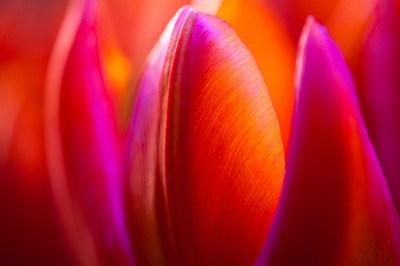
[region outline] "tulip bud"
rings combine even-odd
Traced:
[[[200,13],[186,6],[169,26],[149,59],[140,83],[131,122],[132,154],[130,185],[134,222],[132,239],[144,239],[145,246],[136,243],[135,250],[139,260],[145,265],[152,253],[166,259],[166,264],[177,265],[226,265],[233,264],[246,265],[254,263],[264,241],[279,198],[284,167],[284,156],[278,121],[265,83],[252,55],[229,25],[217,17]],[[156,251],[146,251],[147,246]]]

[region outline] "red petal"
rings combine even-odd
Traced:
[[[60,222],[66,234],[69,246],[77,263],[85,265],[114,264],[122,265],[133,263],[133,255],[127,235],[123,212],[122,195],[120,140],[112,105],[103,82],[99,58],[95,25],[96,1],[73,1],[70,6],[51,59],[49,70],[49,78],[47,86],[46,125],[48,159],[51,185],[60,217]]]
[[[309,18],[304,29],[300,45],[300,53],[298,58],[297,97],[291,138],[289,145],[287,172],[282,197],[265,246],[258,262],[262,265],[395,265],[400,263],[399,251],[398,219],[384,178],[368,137],[360,112],[351,75],[339,50],[324,28],[317,23],[313,18]]]

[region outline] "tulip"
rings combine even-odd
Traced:
[[[130,187],[133,231],[132,240],[141,240],[134,246],[138,260],[143,265],[164,263],[173,265],[212,264],[235,264],[246,265],[254,263],[262,247],[279,197],[284,169],[283,147],[276,115],[264,81],[251,54],[228,24],[216,17],[198,12],[190,8],[184,8],[173,19],[150,56],[139,84],[131,125],[131,164]]]

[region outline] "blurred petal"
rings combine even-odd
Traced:
[[[324,28],[311,17],[307,21],[300,44],[300,53],[298,59],[297,94],[292,135],[289,146],[287,171],[281,200],[264,248],[258,261],[258,265],[396,265],[400,264],[399,249],[399,222],[384,178],[370,142],[360,113],[353,83],[350,73],[339,50]]]
[[[392,0],[381,0],[376,11],[376,16],[366,40],[362,55],[362,69],[360,93],[361,106],[365,117],[367,126],[379,160],[391,191],[393,200],[396,206],[398,213],[400,213],[400,109],[399,101],[400,97],[400,75],[399,71],[400,67],[400,3]]]
[[[76,263],[83,265],[121,265],[132,264],[134,260],[127,233],[122,204],[121,142],[110,98],[104,85],[99,58],[95,25],[96,1],[92,0],[82,1],[77,0],[70,3],[69,9],[53,52],[49,67],[47,86],[46,113],[46,142],[51,185],[62,228],[65,232],[68,244]]]
[[[293,107],[293,100],[294,96],[293,83],[295,55],[295,46],[278,17],[274,15],[270,8],[261,5],[249,0],[225,0],[221,6],[217,15],[228,22],[238,34],[254,56],[259,67],[268,86],[280,125],[284,146],[287,145]]]
[[[219,18],[201,13],[186,7],[177,20],[167,49],[168,42],[161,41],[160,58],[166,58],[155,63],[163,66],[160,78],[154,78],[150,75],[143,79],[139,91],[140,96],[134,118],[148,128],[135,138],[142,141],[141,160],[146,159],[150,165],[141,169],[137,166],[133,168],[131,183],[144,185],[148,178],[161,181],[151,181],[148,186],[157,191],[165,189],[168,213],[158,217],[168,230],[165,220],[170,219],[173,238],[169,248],[174,247],[179,256],[168,262],[173,264],[188,265],[195,263],[202,265],[253,264],[263,245],[280,194],[284,163],[284,157],[278,122],[266,86],[253,57],[230,26]],[[154,109],[145,109],[151,101],[155,103]],[[147,194],[157,206],[159,202],[151,194]],[[141,204],[141,200],[137,199],[133,204]],[[150,95],[161,99],[150,99]],[[161,232],[168,237],[168,232]]]

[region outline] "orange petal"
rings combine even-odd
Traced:
[[[143,170],[131,173],[135,183],[143,183],[146,176],[159,175],[161,185],[150,184],[150,188],[155,189],[157,193],[165,188],[168,212],[157,219],[173,234],[169,250],[174,248],[178,255],[169,262],[173,264],[189,265],[195,263],[204,265],[253,264],[262,247],[280,194],[284,163],[284,155],[278,122],[265,83],[253,57],[230,26],[219,18],[201,13],[186,7],[178,18],[168,46],[165,57],[165,62],[159,62],[162,67],[162,78],[147,78],[147,85],[143,85],[138,89],[144,93],[147,89],[148,97],[163,96],[150,111],[146,111],[144,103],[140,111],[135,112],[135,118],[144,120],[144,124],[156,131],[150,139],[146,133],[142,137],[142,146],[151,160],[157,160],[145,176]],[[170,220],[170,230],[166,224],[166,219]],[[136,198],[136,205],[142,201]]]
[[[287,171],[281,200],[263,251],[258,261],[259,265],[394,265],[400,264],[399,243],[399,220],[393,205],[388,188],[371,144],[362,119],[353,82],[349,71],[338,48],[327,33],[325,28],[319,25],[313,18],[308,18],[299,47],[297,86],[297,95],[292,133],[289,146]]]
[[[124,214],[121,162],[121,142],[111,101],[104,84],[100,63],[95,25],[96,1],[92,0],[82,1],[77,0],[71,2],[50,61],[47,85],[46,114],[46,143],[51,185],[61,225],[67,239],[72,256],[76,263],[83,265],[115,264],[122,265],[133,264],[134,260],[128,237]]]
[[[250,0],[225,0],[221,6],[217,15],[229,23],[247,46],[254,56],[266,82],[275,108],[281,129],[282,137],[284,145],[286,148],[288,138],[293,107],[293,102],[294,94],[293,85],[295,54],[295,47],[284,27],[280,21],[267,6],[263,6]]]

